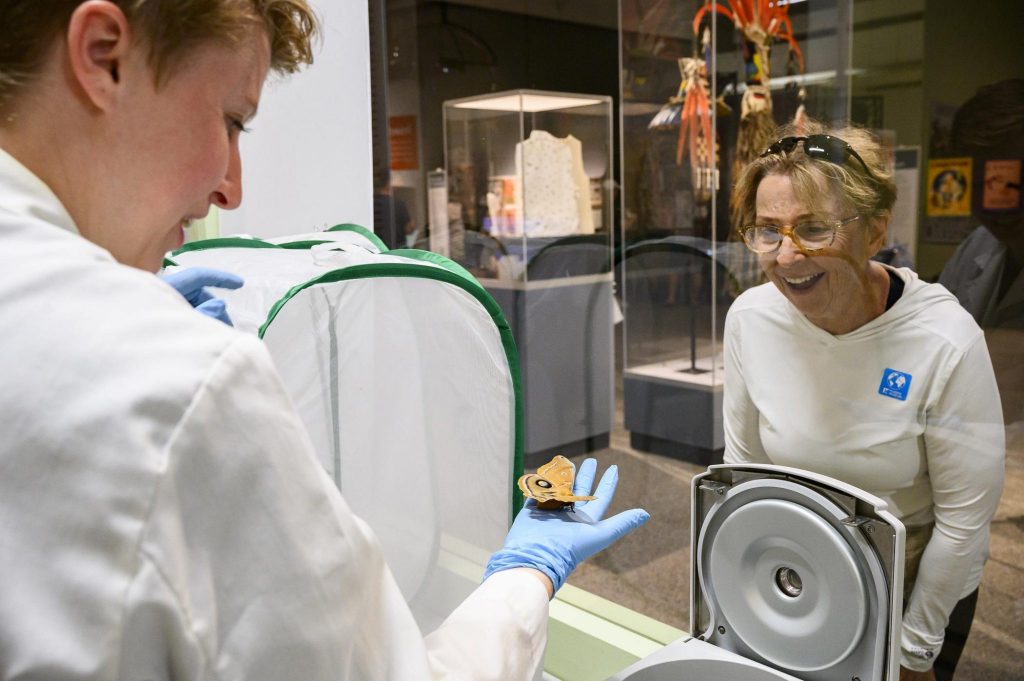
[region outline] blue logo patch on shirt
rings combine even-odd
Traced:
[[[906,400],[912,378],[910,374],[887,368],[883,371],[881,383],[879,389],[879,394],[903,401]]]

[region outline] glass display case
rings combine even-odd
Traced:
[[[614,176],[613,253],[618,300],[627,319],[617,330],[616,385],[628,432],[616,415],[611,447],[596,454],[601,465],[618,464],[622,481],[615,502],[619,507],[644,506],[653,516],[647,526],[579,567],[556,598],[545,670],[559,679],[608,678],[637,655],[634,635],[608,635],[610,625],[622,625],[649,641],[670,642],[693,628],[689,625],[691,478],[721,451],[724,438],[719,404],[735,384],[723,372],[724,320],[740,294],[762,282],[760,264],[733,236],[728,204],[739,150],[758,155],[768,143],[747,136],[794,119],[799,110],[823,122],[864,126],[893,147],[898,196],[882,261],[896,267],[910,266],[926,282],[962,274],[966,306],[979,279],[998,281],[999,306],[1020,301],[1024,276],[998,269],[1021,259],[992,260],[989,267],[973,266],[976,240],[1008,225],[1014,196],[1020,213],[1017,160],[1023,158],[1016,129],[985,155],[953,147],[954,115],[982,88],[1020,77],[1018,9],[1013,0],[992,0],[980,21],[977,4],[940,0],[892,2],[833,0],[758,2],[754,0],[572,0],[554,3],[471,3],[443,1],[435,3],[388,2],[388,12],[412,38],[378,40],[385,88],[374,100],[390,107],[375,135],[375,161],[384,168],[389,162],[388,116],[418,115],[421,172],[398,171],[396,178],[441,198],[430,212],[430,249],[454,256],[473,270],[503,304],[517,330],[527,388],[548,392],[546,404],[530,397],[531,449],[537,448],[538,419],[585,420],[593,404],[576,411],[585,380],[565,380],[566,368],[539,364],[566,347],[574,360],[587,353],[586,317],[574,318],[587,302],[563,304],[563,315],[532,318],[524,301],[536,300],[545,285],[576,284],[575,271],[562,279],[542,279],[524,266],[542,239],[516,211],[515,152],[536,117],[518,97],[502,112],[445,108],[444,101],[518,86],[622,95],[614,102]],[[1006,419],[1007,465],[1024,457],[1023,331],[1018,328],[984,328]],[[994,679],[1020,679],[1015,651],[982,638],[972,657]],[[800,372],[800,356],[764,353],[764,363],[779,382]],[[1003,522],[992,525],[993,557],[1013,563],[1015,537]],[[689,122],[705,111],[710,132],[696,139],[701,155],[692,156],[691,125],[682,126],[684,108]],[[1021,619],[995,613],[989,622],[1021,641]],[[970,189],[953,210],[943,204],[950,176]],[[743,29],[764,14],[766,44],[756,45]],[[863,399],[894,406],[876,384],[868,386]],[[534,339],[539,330],[563,329],[574,338]],[[986,569],[982,588],[1010,594]],[[685,110],[698,92],[703,81],[708,102]],[[571,393],[556,393],[549,380],[575,386]],[[981,111],[984,122],[1003,120],[991,107]],[[997,517],[1013,517],[1006,493]],[[623,607],[658,621],[650,628]],[[443,160],[444,134],[448,134],[449,161]],[[823,372],[823,386],[832,385],[834,374]],[[979,325],[990,327],[989,315],[978,315]],[[591,183],[608,200],[607,186]],[[417,227],[428,213],[419,205]],[[609,359],[600,345],[600,368]],[[785,10],[785,22],[770,16]]]
[[[726,312],[739,293],[764,281],[757,261],[730,226],[729,194],[740,168],[774,141],[774,127],[807,115],[825,122],[850,118],[850,3],[792,3],[768,9],[781,15],[768,35],[744,29],[744,20],[736,15],[747,3],[708,3],[692,0],[651,7],[643,3],[623,3],[623,239],[619,277],[625,317],[623,394],[624,422],[634,448],[707,464],[720,459],[724,446],[722,419],[723,371],[722,342]]]
[[[611,184],[612,152],[612,98],[571,93],[516,90],[446,101],[443,106],[447,198],[446,212],[451,256],[475,275],[501,306],[513,330],[520,351],[525,407],[526,467],[545,461],[552,453],[575,454],[606,446],[613,422],[613,260]]]

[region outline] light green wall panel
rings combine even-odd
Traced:
[[[220,236],[220,212],[217,207],[211,206],[207,215],[204,219],[193,221],[190,226],[186,229],[186,242],[190,242],[205,239],[216,238]]]
[[[560,590],[551,605],[547,649],[544,665],[545,672],[563,681],[601,681],[638,660],[656,651],[668,643],[686,636],[686,632],[657,621],[583,590],[567,585]]]

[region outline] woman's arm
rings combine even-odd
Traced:
[[[1005,434],[998,390],[983,334],[979,334],[959,361],[951,364],[949,376],[937,401],[928,409],[924,436],[926,457],[934,507],[935,528],[922,558],[918,575],[904,615],[901,664],[909,669],[920,671],[930,668],[941,647],[948,618],[957,601],[964,596],[974,568],[987,550],[990,522],[995,512],[1003,486]]]
[[[724,337],[725,380],[723,406],[723,419],[725,447],[724,456],[725,463],[771,463],[764,450],[759,436],[759,413],[749,395],[743,369],[740,326],[735,315],[730,312],[726,319]]]

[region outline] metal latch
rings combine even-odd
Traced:
[[[867,517],[851,515],[843,518],[841,522],[845,525],[852,527],[861,529],[868,534],[872,534],[874,531],[874,523],[873,519]]]
[[[702,481],[700,484],[700,489],[715,493],[720,496],[724,496],[726,492],[730,489],[730,486],[724,483],[713,481]]]

